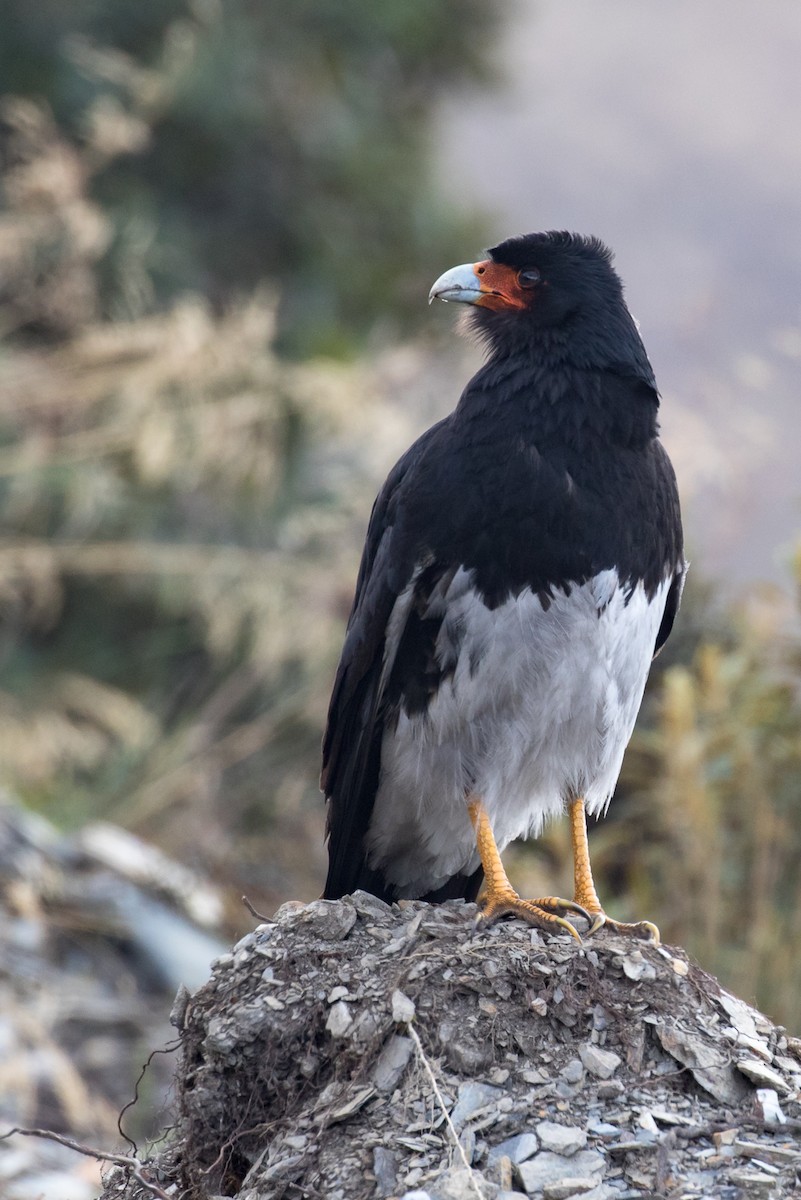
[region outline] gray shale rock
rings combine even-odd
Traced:
[[[331,1007],[326,1023],[326,1030],[335,1038],[341,1038],[345,1036],[353,1024],[353,1018],[348,1004],[343,1000],[337,1000]]]
[[[570,1176],[559,1181],[545,1184],[543,1188],[543,1200],[571,1200],[575,1197],[585,1196],[596,1188],[592,1178]]]
[[[558,1124],[550,1121],[544,1121],[537,1124],[536,1131],[542,1148],[547,1151],[552,1151],[569,1158],[587,1146],[587,1135],[585,1131],[577,1127]]]
[[[356,922],[358,914],[354,906],[343,901],[338,902],[321,899],[312,902],[305,908],[304,919],[313,925],[315,933],[320,937],[332,941],[341,941],[346,937]]]
[[[391,1093],[400,1081],[413,1052],[413,1043],[410,1038],[392,1034],[385,1043],[372,1071],[373,1081],[380,1092]]]
[[[373,1151],[373,1171],[376,1181],[376,1195],[379,1200],[383,1200],[394,1195],[397,1189],[397,1155],[382,1146],[377,1146]]]
[[[677,951],[629,941],[603,928],[582,947],[568,936],[536,934],[515,919],[477,930],[474,904],[405,902],[395,907],[361,892],[342,901],[284,905],[275,919],[256,929],[216,962],[212,980],[180,1003],[181,1060],[176,1073],[170,1143],[142,1165],[141,1175],[166,1193],[208,1200],[215,1195],[286,1200],[305,1194],[333,1200],[382,1200],[403,1194],[437,1200],[509,1200],[523,1190],[534,1200],[614,1200],[652,1194],[728,1200],[792,1195],[801,1154],[794,1139],[800,1120],[801,1043],[725,991]],[[108,1174],[102,1200],[151,1200],[154,1193],[119,1166]]]
[[[572,1058],[561,1071],[561,1078],[569,1084],[573,1085],[578,1084],[583,1080],[584,1074],[584,1065],[580,1058]]]
[[[603,1155],[593,1150],[581,1150],[567,1158],[560,1154],[544,1151],[519,1166],[518,1172],[525,1191],[530,1194],[542,1191],[546,1184],[561,1182],[568,1178],[587,1180],[594,1185],[600,1182],[606,1167],[606,1161]]]
[[[512,1164],[516,1165],[535,1155],[539,1148],[538,1138],[533,1133],[523,1133],[506,1140],[491,1148],[488,1157],[488,1165],[492,1165],[502,1157],[508,1157]]]
[[[606,1080],[611,1078],[621,1063],[621,1058],[616,1054],[610,1051],[605,1051],[590,1043],[579,1047],[579,1053],[581,1062],[587,1071],[599,1079]]]
[[[457,1132],[461,1131],[469,1120],[498,1102],[504,1094],[501,1089],[487,1084],[471,1082],[460,1085],[457,1101],[450,1114],[452,1123]]]

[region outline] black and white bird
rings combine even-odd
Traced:
[[[324,740],[322,786],[328,801],[329,870],[324,895],[333,899],[361,888],[383,898],[476,899],[484,879],[482,906],[487,919],[511,912],[545,928],[573,927],[561,913],[580,913],[595,931],[604,923],[659,939],[650,922],[622,926],[605,915],[592,882],[584,814],[602,814],[608,806],[635,722],[652,659],[669,635],[678,609],[686,568],[675,474],[658,437],[658,393],[649,361],[607,249],[598,239],[552,231],[512,238],[492,248],[486,260],[453,268],[436,280],[429,297],[469,305],[470,323],[487,347],[487,362],[468,383],[453,413],[423,434],[394,466],[373,508]],[[499,854],[511,840],[540,833],[545,822],[564,813],[570,817],[575,865],[575,898],[520,899],[507,880]]]

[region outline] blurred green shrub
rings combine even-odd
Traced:
[[[0,78],[5,93],[46,106],[61,140],[61,171],[86,179],[88,200],[100,206],[104,227],[83,230],[97,259],[97,313],[114,317],[137,317],[188,289],[220,305],[268,279],[279,301],[277,343],[293,353],[347,353],[374,324],[381,310],[411,320],[424,284],[478,235],[432,185],[429,136],[438,98],[456,84],[487,80],[490,45],[502,11],[495,0],[303,0],[290,6],[246,0],[42,0],[6,0],[0,14]],[[6,168],[18,167],[19,138],[13,126],[0,141]],[[69,305],[54,316],[44,305],[38,327],[62,333]],[[46,275],[59,255],[58,238],[50,238],[37,266]],[[35,314],[21,306],[20,319],[36,324]]]

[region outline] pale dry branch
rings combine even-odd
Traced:
[[[427,1076],[449,1133],[462,1163],[468,1174],[471,1186],[479,1200],[483,1200],[483,1196],[474,1173],[465,1153],[464,1148],[452,1121],[449,1110],[441,1091],[432,1066],[426,1054],[418,1033],[411,1021],[405,1026],[414,1044],[418,1058]]]
[[[63,1146],[75,1152],[97,1160],[119,1166],[130,1172],[131,1176],[148,1192],[160,1200],[174,1200],[174,1197],[144,1175],[142,1162],[138,1158],[101,1151],[97,1148],[85,1145],[65,1136],[49,1130],[15,1126],[0,1135],[1,1142],[15,1135],[45,1139]]]

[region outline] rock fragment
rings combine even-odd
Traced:
[[[611,1051],[604,1050],[591,1043],[587,1043],[579,1047],[579,1056],[585,1069],[597,1078],[604,1080],[610,1079],[620,1065],[622,1060],[618,1055]]]
[[[758,1034],[756,1019],[759,1015],[742,1000],[721,989],[716,1001],[727,1015],[737,1032],[751,1038],[757,1038]]]
[[[594,1189],[597,1183],[593,1178],[571,1176],[556,1182],[546,1183],[543,1188],[543,1200],[570,1200],[574,1197],[585,1195]]]
[[[348,1004],[342,1000],[338,1000],[331,1007],[326,1023],[326,1028],[333,1038],[340,1038],[346,1035],[353,1022],[353,1018]]]
[[[571,1157],[587,1145],[587,1133],[582,1129],[575,1126],[562,1125],[547,1120],[539,1123],[536,1127],[536,1132],[543,1149],[568,1157]]]
[[[761,1087],[770,1088],[777,1092],[786,1093],[790,1091],[790,1087],[778,1073],[770,1068],[763,1062],[756,1058],[750,1057],[737,1060],[736,1065],[739,1071]]]
[[[359,1089],[342,1104],[332,1110],[327,1118],[326,1124],[333,1124],[346,1121],[353,1116],[375,1096],[377,1090],[373,1087],[365,1087]]]
[[[502,1157],[508,1157],[514,1166],[532,1157],[539,1150],[539,1143],[537,1137],[532,1133],[526,1132],[508,1139],[492,1147],[489,1152],[488,1159],[489,1164],[492,1165]]]
[[[478,1200],[478,1195],[489,1196],[489,1191],[481,1185],[485,1182],[479,1173],[465,1168],[454,1167],[449,1170],[436,1182],[436,1200]]]
[[[457,1101],[451,1113],[451,1120],[455,1130],[459,1133],[471,1119],[487,1107],[500,1101],[504,1094],[501,1089],[490,1085],[470,1081],[459,1086]]]
[[[622,1083],[616,1079],[611,1079],[599,1083],[597,1090],[599,1098],[603,1100],[609,1100],[614,1099],[622,1095],[625,1089]]]
[[[648,980],[648,981],[656,979],[656,970],[652,964],[646,960],[640,950],[636,950],[621,957],[622,968],[627,978],[633,981]]]
[[[655,1025],[656,1034],[666,1052],[690,1070],[696,1081],[722,1104],[738,1106],[745,1099],[747,1091],[744,1081],[737,1073],[730,1062],[728,1054],[704,1038],[674,1025],[660,1023]]]
[[[543,1190],[546,1184],[559,1182],[571,1177],[585,1179],[594,1185],[600,1182],[605,1168],[605,1159],[600,1153],[590,1150],[581,1150],[569,1158],[549,1151],[542,1151],[533,1158],[520,1164],[517,1169],[520,1180],[526,1192],[535,1195]]]
[[[414,1002],[400,990],[396,989],[392,994],[391,999],[391,1009],[393,1021],[399,1024],[407,1024],[413,1020],[416,1011]]]
[[[396,1154],[383,1146],[376,1146],[373,1151],[373,1172],[376,1178],[376,1194],[379,1200],[383,1200],[396,1194],[397,1186],[398,1163]]]
[[[392,918],[392,908],[379,898],[361,890],[357,890],[349,898],[345,898],[345,902],[350,901],[359,916],[369,920],[385,923]]]
[[[758,1088],[756,1094],[757,1104],[761,1110],[762,1119],[768,1123],[779,1124],[785,1124],[787,1119],[780,1105],[777,1093],[773,1088]]]
[[[405,1070],[413,1051],[413,1043],[411,1038],[393,1034],[387,1040],[373,1068],[372,1075],[373,1081],[380,1092],[391,1093],[399,1082]]]
[[[308,904],[303,913],[303,920],[314,924],[315,932],[322,939],[332,941],[341,941],[349,934],[356,922],[357,914],[355,907],[346,901],[334,901],[319,899]]]
[[[564,1081],[572,1085],[580,1083],[584,1075],[584,1065],[580,1058],[571,1058],[561,1072],[561,1076]]]

